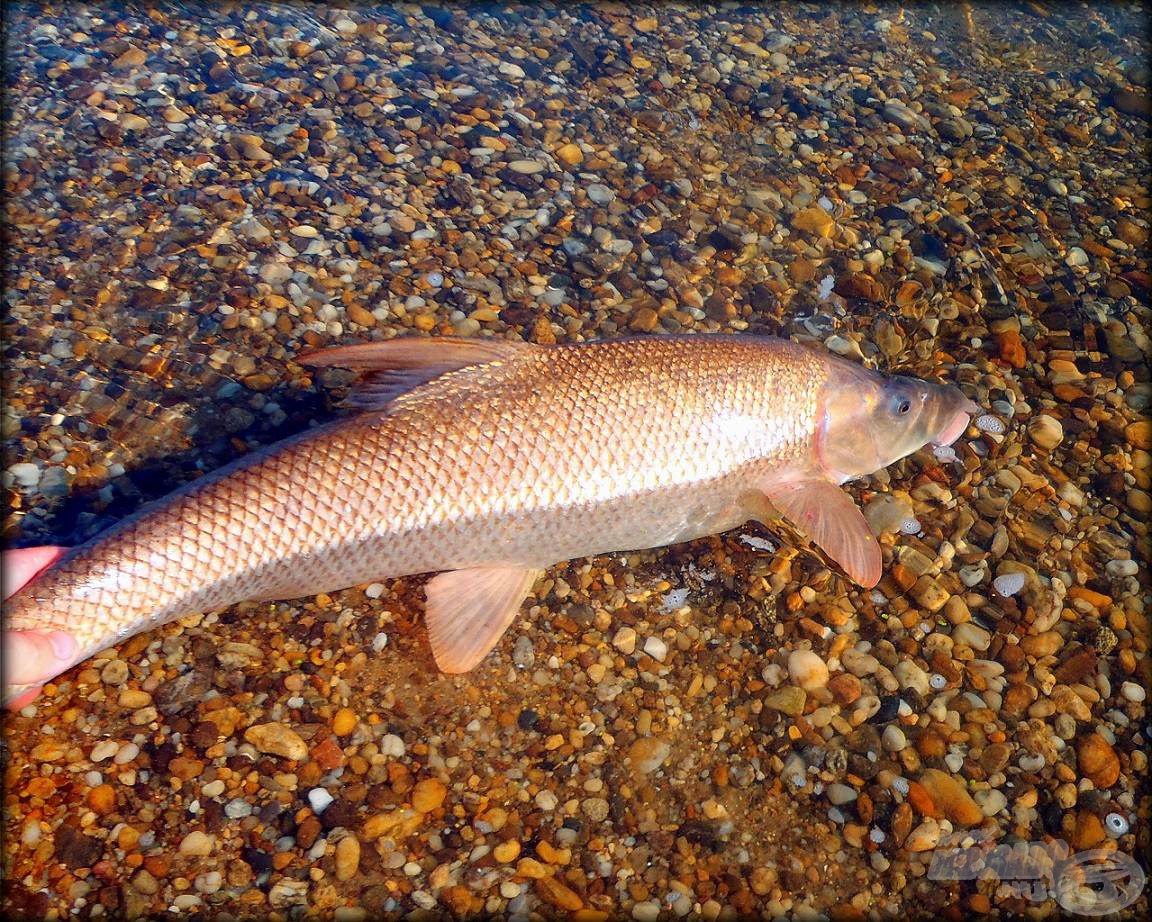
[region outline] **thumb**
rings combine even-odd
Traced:
[[[43,682],[59,674],[71,665],[78,651],[77,642],[72,634],[61,631],[42,632],[38,631],[5,631],[3,635],[3,651],[6,683],[16,685]]]

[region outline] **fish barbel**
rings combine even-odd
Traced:
[[[359,387],[346,402],[359,411],[271,445],[196,480],[75,548],[5,604],[7,630],[70,630],[79,640],[78,662],[119,641],[182,616],[227,607],[240,601],[293,598],[403,575],[437,572],[427,585],[426,623],[436,663],[446,672],[466,672],[496,645],[542,570],[570,558],[674,544],[783,512],[858,583],[872,587],[882,575],[882,553],[860,510],[838,484],[881,468],[931,442],[945,444],[960,436],[977,407],[954,387],[882,374],[786,340],[748,336],[681,336],[542,346],[513,341],[409,338],[328,349],[299,359],[307,364],[360,370]]]

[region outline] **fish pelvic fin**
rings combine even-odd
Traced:
[[[434,658],[441,671],[452,674],[470,671],[493,649],[517,615],[521,604],[542,570],[510,566],[488,566],[444,572],[431,579],[427,586],[426,624]]]
[[[844,569],[848,576],[865,588],[871,588],[879,582],[883,571],[883,559],[881,549],[863,514],[849,495],[826,479],[812,478],[774,484],[765,491],[772,504],[790,520],[830,557]]]
[[[297,360],[302,364],[314,367],[341,367],[358,371],[361,377],[341,405],[359,411],[381,410],[398,397],[445,374],[473,366],[510,360],[545,347],[519,341],[446,337],[431,338],[411,336],[384,341],[334,347],[300,355]]]

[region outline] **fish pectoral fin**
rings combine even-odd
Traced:
[[[827,480],[807,479],[773,485],[766,493],[771,502],[829,556],[838,563],[853,580],[867,588],[875,586],[882,575],[883,559],[880,547],[863,514],[848,494]]]
[[[343,401],[343,406],[366,411],[381,409],[397,397],[446,373],[472,366],[507,360],[542,347],[524,342],[485,339],[400,337],[392,340],[336,347],[300,355],[297,360],[303,364],[318,367],[339,367],[358,370],[362,375],[351,392]]]
[[[515,618],[526,595],[543,571],[538,569],[490,566],[444,572],[431,579],[427,586],[426,624],[434,658],[439,668],[446,673],[462,673],[471,670],[492,650]]]

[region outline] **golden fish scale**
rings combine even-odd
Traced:
[[[396,399],[385,412],[369,412],[327,424],[250,455],[195,482],[88,542],[8,603],[9,628],[63,628],[77,633],[84,657],[121,638],[180,616],[258,598],[289,598],[400,575],[499,563],[541,568],[572,557],[667,544],[732,527],[748,517],[739,497],[777,469],[809,464],[819,389],[828,373],[821,355],[776,339],[687,337],[607,342],[525,350],[508,359],[454,371]]]

